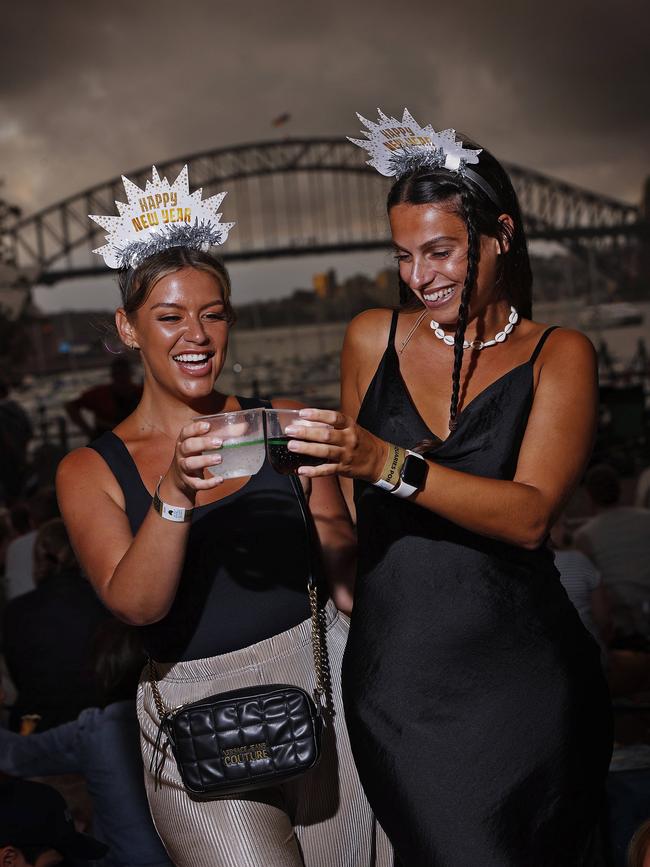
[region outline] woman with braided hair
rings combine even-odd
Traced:
[[[463,150],[464,159],[458,167],[446,132],[435,159],[409,157],[407,172],[372,151],[378,170],[398,176],[388,196],[388,213],[400,276],[401,305],[397,310],[366,310],[349,325],[342,357],[342,412],[303,410],[304,417],[329,422],[332,430],[296,427],[290,449],[322,457],[324,464],[299,470],[312,477],[334,473],[353,480],[359,539],[359,566],[350,636],[344,664],[344,696],[353,751],[370,804],[391,839],[401,867],[575,867],[594,863],[601,798],[611,750],[611,711],[597,647],[565,594],[546,543],[547,533],[582,475],[593,442],[597,405],[595,350],[581,333],[540,324],[531,319],[531,275],[521,214],[512,185],[502,166],[486,150]],[[408,113],[402,122],[380,115],[378,128],[416,126]]]

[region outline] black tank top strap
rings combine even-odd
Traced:
[[[127,489],[137,482],[141,483],[139,472],[123,440],[111,431],[107,431],[87,445],[88,447],[100,454],[108,465],[123,489]]]
[[[399,311],[395,309],[392,314],[390,327],[388,341],[388,346],[394,346],[395,339],[398,321]]]
[[[538,357],[549,335],[560,326],[554,325],[545,330],[545,331],[540,338],[530,358],[529,363],[534,364]]]
[[[244,410],[259,408],[272,408],[271,401],[262,399],[262,398],[256,396],[252,397],[247,397],[235,395],[243,411]]]
[[[107,431],[87,446],[97,452],[106,462],[119,484],[124,494],[126,506],[126,513],[133,533],[135,534],[151,506],[151,495],[146,488],[135,463],[123,440],[111,431]]]

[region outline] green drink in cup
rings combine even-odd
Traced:
[[[318,466],[326,461],[323,459],[290,451],[286,444],[291,440],[297,440],[298,437],[286,434],[286,428],[291,425],[305,427],[331,427],[324,423],[307,420],[300,417],[299,410],[289,409],[266,409],[266,446],[269,462],[278,473],[285,475],[296,473],[300,466]]]
[[[210,431],[203,436],[218,436],[223,443],[220,448],[205,450],[203,454],[218,453],[222,459],[221,463],[206,469],[213,475],[221,476],[225,479],[250,476],[258,472],[264,463],[265,451],[263,410],[259,408],[229,412],[199,417],[193,420],[210,423]]]

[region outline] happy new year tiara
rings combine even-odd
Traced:
[[[151,181],[147,180],[144,191],[123,175],[122,179],[128,203],[115,202],[120,216],[89,215],[91,219],[107,230],[106,244],[92,252],[101,255],[110,268],[134,267],[153,254],[171,247],[182,246],[204,250],[224,243],[235,222],[221,223],[218,209],[226,194],[221,192],[202,201],[200,188],[190,195],[187,165],[183,168],[172,185],[166,178],[161,179],[154,165]]]
[[[479,163],[480,149],[463,148],[463,141],[457,140],[454,128],[436,132],[431,125],[421,127],[405,107],[402,120],[388,116],[378,109],[378,122],[369,121],[361,115],[357,115],[366,128],[362,133],[367,139],[347,138],[354,144],[366,150],[371,159],[366,162],[384,176],[400,178],[420,168],[445,169],[471,182],[481,189],[497,207],[501,208],[498,196],[488,182],[467,165]]]

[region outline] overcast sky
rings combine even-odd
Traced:
[[[357,135],[356,110],[371,117],[377,105],[394,115],[407,105],[419,123],[461,129],[502,158],[635,203],[650,169],[650,14],[647,0],[552,0],[420,2],[373,0],[317,3],[282,0],[193,0],[183,3],[173,0],[101,0],[23,0],[4,5],[0,36],[0,194],[30,213],[91,185],[145,165],[206,149],[288,135]],[[242,281],[240,300],[308,284],[314,261],[295,261],[233,268]],[[92,291],[93,306],[112,304],[113,297],[97,284],[48,290],[48,306],[75,303]],[[331,260],[343,273],[382,262],[377,256]],[[287,111],[293,116],[289,124],[275,131],[270,120]]]

